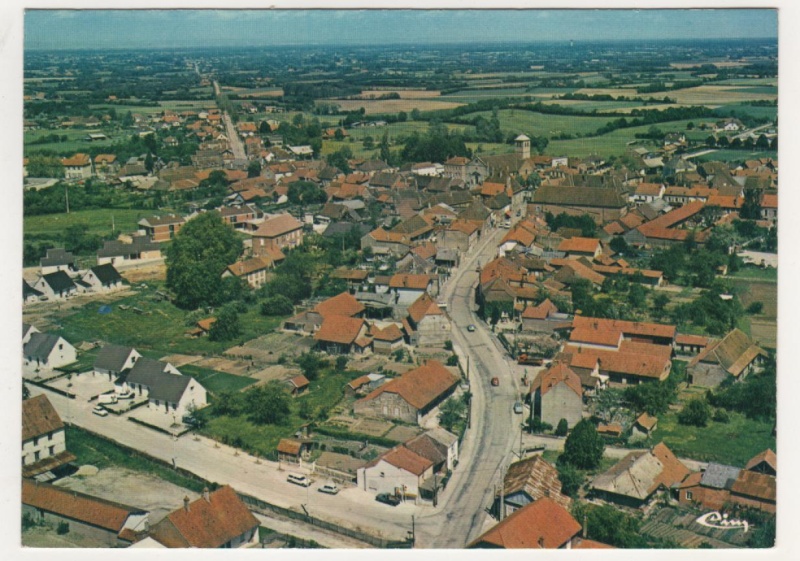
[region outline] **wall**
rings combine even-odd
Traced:
[[[60,522],[65,521],[69,524],[69,533],[79,535],[102,543],[109,547],[114,547],[123,545],[128,543],[118,539],[117,533],[104,529],[70,519],[26,505],[22,505],[22,513],[32,515],[35,520],[44,522],[52,526],[54,532]]]
[[[366,468],[359,469],[357,473],[357,484],[359,489],[372,493],[387,493],[394,494],[405,486],[405,492],[410,494],[417,495],[419,494],[418,486],[420,481],[416,475],[396,467],[381,459],[375,466]]]
[[[22,465],[29,465],[49,457],[54,456],[66,450],[65,435],[64,428],[54,432],[49,437],[47,434],[22,442]],[[37,461],[34,454],[39,451],[39,458]],[[50,447],[53,447],[53,453],[50,452]]]
[[[449,318],[445,315],[431,315],[424,317],[416,327],[417,331],[416,338],[420,346],[443,346],[446,340],[451,339],[451,324]]]
[[[417,424],[417,410],[403,399],[398,394],[389,392],[383,392],[374,398],[367,401],[357,401],[354,405],[354,414],[371,416],[380,418],[397,419],[405,422]]]
[[[551,424],[554,428],[562,418],[567,419],[570,428],[575,426],[582,418],[582,399],[571,389],[565,383],[561,382],[550,389],[542,397],[542,421]]]

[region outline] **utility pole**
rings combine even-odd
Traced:
[[[519,454],[519,459],[521,460],[523,456],[523,438],[524,424],[520,422],[520,433]]]
[[[412,547],[415,546],[415,515],[412,514]]]
[[[437,477],[437,473],[438,472],[434,471],[434,485],[433,504],[433,508],[437,507],[438,490]]]
[[[500,511],[499,520],[502,521],[505,517],[505,511],[504,490],[505,467],[501,465],[500,476],[501,474],[501,482],[500,505]]]

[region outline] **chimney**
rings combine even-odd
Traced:
[[[187,512],[189,512],[189,506],[190,500],[188,496],[185,496],[183,500],[184,504],[184,510]]]
[[[203,497],[206,501],[210,503],[210,495],[208,487],[206,485],[203,490]]]

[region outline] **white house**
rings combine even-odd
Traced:
[[[429,275],[409,274],[396,274],[390,278],[389,288],[397,297],[397,306],[409,306],[425,293],[430,291],[434,286],[434,281]]]
[[[22,341],[23,345],[27,343],[30,339],[30,336],[34,333],[40,333],[40,331],[34,326],[24,323],[22,325]]]
[[[122,374],[123,371],[133,368],[136,361],[142,355],[137,351],[130,347],[108,344],[101,348],[95,360],[93,369],[96,374],[107,375],[112,381]]]
[[[23,477],[34,477],[43,475],[75,459],[75,456],[67,451],[64,424],[45,394],[22,401],[22,463]]]
[[[58,335],[49,333],[37,333],[31,333],[28,340],[23,346],[23,368],[25,372],[31,373],[43,368],[51,369],[59,368],[77,361],[77,352],[74,346]]]
[[[121,276],[112,264],[104,264],[93,267],[86,272],[81,278],[82,283],[89,286],[87,287],[94,291],[101,291],[108,290],[123,286],[123,280]]]
[[[48,299],[61,299],[77,293],[77,287],[73,281],[65,271],[58,271],[49,274],[45,274],[38,279],[33,288],[39,292]]]
[[[388,493],[403,497],[416,499],[419,495],[419,488],[423,481],[433,476],[433,462],[401,445],[390,450],[363,467],[357,470],[357,484],[360,489],[374,493]]]
[[[427,431],[424,434],[439,444],[444,448],[446,448],[447,462],[446,460],[447,470],[453,470],[459,457],[459,442],[457,436],[440,427],[436,427]]]
[[[148,408],[173,414],[178,421],[193,408],[198,409],[207,405],[207,393],[204,387],[192,377],[182,375],[173,365],[144,357],[137,358],[131,370],[123,371],[114,383],[118,392],[128,389],[148,398]]]
[[[40,260],[41,274],[45,275],[59,271],[67,272],[76,270],[76,261],[74,255],[70,252],[62,248],[51,248],[46,251],[46,256]]]

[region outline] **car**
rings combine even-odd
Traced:
[[[117,399],[120,400],[124,400],[133,399],[134,397],[134,393],[130,391],[128,391],[117,394]]]
[[[476,331],[476,327],[474,324],[470,324],[469,326],[468,324],[467,331],[470,332],[474,332]]]
[[[324,493],[334,495],[339,492],[339,487],[334,483],[327,483],[319,487],[318,491]]]
[[[98,405],[93,409],[92,413],[101,417],[105,417],[109,414],[107,410],[103,407]]]
[[[304,487],[309,487],[312,483],[311,481],[307,476],[290,473],[287,478],[287,481]]]
[[[523,412],[523,404],[518,401],[514,403],[513,410],[515,414],[522,414]]]
[[[387,493],[381,493],[376,496],[376,501],[392,506],[396,506],[400,504],[401,500],[395,495]]]
[[[491,380],[491,385],[494,386],[499,386],[500,382],[498,377],[493,377]]]

